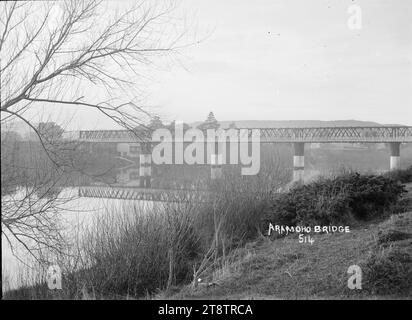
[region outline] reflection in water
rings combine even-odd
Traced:
[[[69,244],[82,236],[81,230],[92,225],[108,212],[136,212],[132,210],[126,210],[124,206],[138,205],[140,213],[148,213],[156,201],[136,200],[140,197],[93,197],[85,195],[78,197],[78,187],[93,188],[97,189],[101,187],[112,190],[111,194],[115,193],[120,189],[136,194],[145,192],[145,188],[140,188],[139,169],[139,150],[127,144],[127,148],[123,146],[106,153],[96,153],[96,162],[92,164],[96,172],[107,172],[103,175],[97,174],[99,182],[88,180],[87,182],[70,180],[70,185],[56,187],[45,190],[41,190],[37,196],[44,199],[56,197],[63,198],[75,198],[58,206],[58,215],[65,239]],[[204,190],[210,177],[210,165],[152,165],[152,190],[154,194],[164,189],[179,190],[186,193],[188,189]],[[27,270],[27,266],[34,266],[34,262],[23,248],[17,243],[12,243],[12,247],[16,249],[17,258],[12,254],[11,247],[2,234],[2,287],[16,288],[21,282],[19,276]],[[228,173],[241,169],[236,167],[224,166],[223,171]],[[234,173],[239,176],[240,172]]]
[[[140,186],[139,172],[139,168],[134,164],[132,164],[126,167],[117,169],[116,172],[116,177],[115,184],[117,185],[121,185],[127,187],[135,186],[138,187]]]
[[[115,172],[115,184],[125,186],[140,186],[139,175],[139,164],[140,144],[121,144],[121,143],[117,145],[117,149],[118,155],[115,157],[117,166]]]
[[[152,164],[151,186],[155,189],[204,189],[205,183],[209,178],[210,174],[210,166],[206,165],[160,165]],[[139,151],[135,151],[130,145],[129,147],[123,146],[122,148],[118,147],[119,150],[117,155],[112,155],[113,168],[99,178],[99,182],[90,182],[90,185],[100,185],[105,184],[118,187],[141,187],[139,168]]]

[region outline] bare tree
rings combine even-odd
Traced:
[[[39,2],[3,2],[0,19],[1,83],[1,105],[2,121],[14,116],[22,120],[37,133],[39,133],[24,113],[36,103],[82,107],[95,109],[128,129],[142,123],[142,118],[146,113],[139,103],[139,91],[136,86],[137,82],[143,76],[139,70],[154,63],[154,58],[167,55],[179,48],[179,44],[185,32],[177,31],[172,14],[175,7],[174,2],[162,1],[141,1],[126,9],[113,15],[107,13],[108,2],[93,0],[89,1]],[[90,94],[90,87],[95,91]]]
[[[186,32],[186,27],[179,28],[173,14],[175,7],[174,1],[139,1],[126,8],[114,11],[110,2],[96,0],[84,1],[73,0],[60,2],[39,1],[27,2],[5,2],[0,5],[0,79],[1,125],[17,118],[31,128],[39,138],[41,144],[51,160],[58,166],[71,162],[73,144],[62,141],[60,134],[51,136],[34,124],[29,111],[40,105],[49,105],[58,111],[61,107],[86,108],[96,110],[127,129],[144,125],[150,115],[140,103],[141,89],[138,84],[145,74],[145,70],[152,67],[158,57],[171,57],[171,53],[182,47],[181,42]],[[35,241],[39,246],[59,242],[58,229],[54,219],[58,200],[67,201],[56,196],[46,197],[42,193],[50,194],[49,189],[62,177],[58,174],[43,181],[29,182],[20,198],[11,196],[2,197],[2,232],[6,229],[29,251],[34,251],[25,240]]]
[[[65,203],[73,199],[73,196],[64,196],[60,195],[61,187],[59,184],[64,177],[60,175],[58,179],[52,176],[56,172],[45,174],[44,170],[42,179],[32,181],[28,180],[19,187],[16,193],[4,195],[2,199],[2,234],[8,243],[13,254],[18,258],[21,253],[16,249],[20,246],[25,249],[32,256],[40,262],[44,254],[60,253],[64,251],[65,242],[61,233],[62,229],[61,220],[58,218]]]

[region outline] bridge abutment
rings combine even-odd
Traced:
[[[302,142],[297,142],[293,143],[294,154],[293,159],[293,182],[302,183],[303,183],[304,179],[304,143]]]
[[[389,142],[390,148],[390,171],[396,170],[400,169],[400,142],[391,142],[390,144]]]

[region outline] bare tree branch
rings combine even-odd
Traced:
[[[54,2],[5,2],[1,4],[0,15],[0,105],[1,125],[17,118],[34,132],[53,167],[40,169],[37,163],[33,163],[36,179],[19,182],[18,197],[8,193],[2,200],[2,232],[7,233],[7,240],[11,245],[13,239],[35,256],[45,248],[60,250],[61,236],[56,217],[59,206],[69,200],[51,191],[57,188],[63,176],[63,168],[73,165],[73,151],[79,145],[50,136],[34,123],[33,110],[40,106],[48,106],[58,110],[64,107],[92,109],[111,119],[122,127],[133,130],[138,126],[144,128],[151,115],[141,104],[141,92],[140,81],[145,78],[145,71],[152,67],[158,59],[168,56],[185,46],[182,40],[187,31],[178,27],[179,22],[173,15],[175,7],[174,1],[140,0],[131,6],[118,11],[111,2],[96,0],[67,0]],[[10,165],[10,175],[2,175],[2,182],[13,187],[14,174],[22,172],[12,161],[5,162],[1,165]],[[42,160],[39,165],[51,164]]]

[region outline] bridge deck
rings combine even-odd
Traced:
[[[412,143],[412,126],[377,126],[375,127],[319,127],[297,128],[257,128],[237,129],[223,130],[229,137],[236,137],[241,140],[246,138],[255,139],[252,135],[253,130],[259,130],[260,136],[257,141],[264,143],[279,143],[296,142],[319,143],[373,143],[396,142]],[[151,134],[147,133],[146,138],[135,132],[126,130],[94,130],[92,131],[80,131],[79,136],[79,141],[96,142],[128,143],[145,142],[158,143],[162,141],[150,139]],[[202,141],[197,140],[197,142],[208,142],[207,138]],[[178,142],[180,140],[176,139],[174,141]],[[191,140],[184,142],[193,142]]]
[[[163,202],[184,202],[195,201],[202,202],[207,201],[209,195],[208,191],[176,189],[165,189],[143,188],[122,187],[102,186],[84,186],[78,188],[78,194],[80,197],[101,198],[128,200],[162,201]]]

